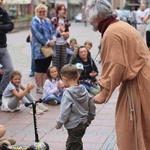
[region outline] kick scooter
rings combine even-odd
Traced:
[[[29,103],[25,103],[26,108],[27,107],[31,105],[32,105],[33,111],[33,117],[34,125],[35,139],[35,143],[33,145],[29,146],[18,145],[14,145],[8,146],[4,144],[1,148],[0,146],[0,150],[49,150],[49,145],[47,143],[40,141],[39,140],[37,128],[36,113],[36,103],[41,103],[42,101],[42,99],[39,99],[39,100]]]

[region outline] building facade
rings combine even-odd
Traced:
[[[26,15],[34,15],[34,8],[35,8],[37,4],[42,3],[47,5],[48,7],[49,5],[49,10],[51,10],[51,8],[55,8],[56,5],[60,3],[62,3],[66,5],[67,9],[67,16],[69,20],[71,20],[75,18],[75,17],[78,13],[82,13],[83,15],[83,20],[87,19],[85,17],[84,11],[85,13],[85,8],[87,0],[4,0],[4,6],[9,13],[12,17],[16,18],[21,16],[22,17]],[[138,7],[140,3],[144,3],[146,4],[150,3],[150,0],[108,0],[111,4],[114,9],[115,9],[118,7],[120,7],[120,9],[124,9],[125,6],[136,6]]]

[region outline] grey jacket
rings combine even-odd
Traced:
[[[96,108],[93,102],[92,97],[87,91],[84,86],[80,85],[76,85],[78,86],[72,86],[66,89],[64,93],[63,94],[60,109],[60,114],[58,118],[57,119],[57,125],[60,129],[64,123],[65,128],[67,129],[71,129],[76,127],[81,123],[89,125],[94,118],[95,114],[95,110]]]

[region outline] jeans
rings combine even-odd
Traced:
[[[1,80],[0,85],[0,93],[2,93],[5,89],[9,82],[9,76],[10,72],[14,70],[11,57],[7,49],[8,48],[0,48],[0,62],[3,66],[3,68],[5,72]]]
[[[48,103],[48,101],[54,100],[58,100],[56,101],[60,104],[61,103],[62,95],[58,96],[53,95],[55,94],[50,94],[50,95],[43,99],[44,104],[45,103]]]
[[[34,61],[32,54],[33,56],[32,52],[33,54],[33,50],[31,48],[31,71],[34,72],[35,70],[35,59]]]
[[[68,129],[68,138],[66,142],[66,150],[83,150],[83,148],[82,137],[84,136],[87,126],[86,124],[79,124],[78,126],[72,129]]]

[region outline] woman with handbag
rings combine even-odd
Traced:
[[[36,92],[40,94],[44,93],[43,92],[43,86],[45,81],[47,77],[47,73],[46,75],[47,70],[50,65],[52,58],[52,56],[45,57],[42,52],[41,49],[43,46],[48,46],[53,48],[53,52],[56,39],[56,33],[49,19],[46,18],[47,12],[47,6],[43,5],[45,4],[40,4],[35,8],[35,12],[36,16],[32,18],[31,25],[32,38],[31,45],[33,52],[33,56],[32,56],[35,61],[35,79],[37,86]]]

